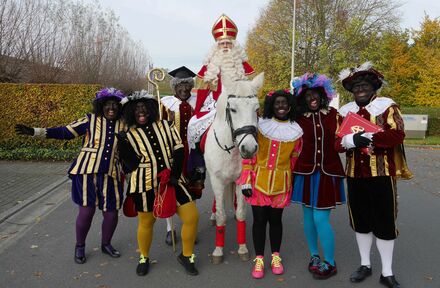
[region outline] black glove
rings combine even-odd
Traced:
[[[177,186],[178,184],[178,179],[173,176],[171,176],[169,180],[169,183],[173,185],[173,186]]]
[[[128,142],[128,140],[126,132],[122,131],[120,132],[115,134],[115,135],[118,140],[118,141],[123,142]]]
[[[252,195],[252,188],[250,184],[243,184],[241,187],[241,191],[244,196],[247,197],[251,197]]]
[[[26,126],[22,124],[18,124],[16,125],[15,126],[15,132],[20,135],[25,135],[34,136],[34,128]]]
[[[252,195],[252,189],[250,189],[246,188],[248,189],[243,189],[241,190],[242,194],[246,197],[251,197]]]
[[[136,153],[133,148],[130,144],[128,140],[127,135],[125,132],[120,132],[115,134],[115,135],[118,140],[118,146],[119,156],[123,164],[124,171],[125,173],[129,173],[135,170],[138,166],[140,162],[140,158]]]
[[[181,175],[183,170],[184,154],[184,150],[183,148],[179,148],[173,152],[173,163],[171,169],[171,178],[175,178],[176,180],[180,178]]]
[[[353,139],[354,145],[358,148],[368,147],[371,143],[372,141],[369,139],[365,137],[361,136],[361,135],[366,132],[358,132],[353,135]]]

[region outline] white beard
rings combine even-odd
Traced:
[[[213,49],[205,62],[207,65],[207,70],[204,77],[204,82],[218,82],[218,74],[226,75],[233,80],[239,80],[246,79],[245,72],[242,63],[247,60],[246,56],[243,49],[239,46],[234,45],[234,47],[228,51],[224,52],[221,48],[220,50],[216,45]]]

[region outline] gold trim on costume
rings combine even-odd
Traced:
[[[99,150],[96,148],[84,147],[79,151],[88,152],[90,152],[95,153]]]
[[[80,135],[69,125],[66,126],[66,127],[69,131],[70,132],[75,136],[73,137],[77,137]]]
[[[84,174],[83,176],[82,174],[83,178],[82,188],[83,196],[82,194],[83,201],[81,202],[83,202],[82,206],[87,206],[87,175]]]
[[[396,130],[397,128],[397,124],[394,119],[394,114],[395,110],[391,107],[390,106],[388,115],[387,119],[387,123],[392,127],[390,129]]]
[[[370,156],[370,162],[371,176],[373,177],[378,176],[377,169],[377,156],[373,154],[371,155]]]
[[[112,178],[113,180],[114,189],[115,193],[116,203],[116,209],[122,205],[120,205],[121,201],[119,194],[120,196],[120,194],[118,182],[115,178]]]
[[[103,211],[107,211],[107,199],[108,179],[108,175],[104,175],[103,192],[102,190],[103,198]],[[116,190],[115,191],[116,193]]]
[[[350,164],[348,166],[350,170],[349,173],[350,171],[349,175],[350,177],[354,177],[355,171],[355,155],[354,151],[352,151],[351,156],[352,157],[349,157]]]
[[[99,134],[100,137],[95,136],[95,139],[94,146],[99,145],[99,143],[105,143],[107,134],[107,125],[107,121],[104,117],[100,117],[96,120],[100,121],[97,123],[101,124],[97,130],[99,130],[100,136]],[[105,150],[105,146],[103,149],[99,149],[97,154],[91,154],[92,161],[90,164],[88,172],[90,171],[90,173],[96,172],[95,168],[94,170],[95,163],[101,163],[102,155]]]

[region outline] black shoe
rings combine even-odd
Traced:
[[[356,271],[351,274],[350,279],[351,282],[360,282],[364,280],[367,277],[372,275],[372,268],[362,265]]]
[[[114,258],[119,258],[121,256],[119,251],[114,248],[111,244],[105,244],[107,245],[102,244],[101,247],[101,251],[105,254],[109,255]]]
[[[165,242],[167,245],[172,246],[172,236],[171,231],[167,231]],[[176,231],[174,230],[172,231],[174,235],[175,243],[179,242],[178,241],[176,234]]]
[[[85,246],[75,246],[74,261],[78,264],[82,264],[86,262],[85,251]]]
[[[400,285],[396,280],[394,275],[385,277],[382,275],[381,274],[379,282],[385,286],[391,288],[400,288]]]
[[[149,269],[149,258],[141,255],[139,261],[138,266],[137,264],[136,272],[138,276],[144,276],[148,273]]]
[[[333,265],[332,265],[326,261],[321,261],[317,270],[313,272],[313,276],[315,280],[316,279],[322,280],[327,279],[332,276],[336,274],[337,274],[337,270],[336,263]]]
[[[194,262],[195,255],[193,253],[192,256],[186,257],[185,255],[184,257],[182,253],[178,255],[177,259],[180,264],[185,268],[187,274],[191,275],[193,276],[198,275],[198,271],[195,267]]]
[[[321,262],[320,256],[318,255],[312,255],[309,262],[308,267],[309,272],[313,273],[319,269],[319,266]]]

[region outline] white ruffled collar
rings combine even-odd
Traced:
[[[258,126],[261,133],[266,137],[275,140],[285,142],[295,141],[303,135],[303,132],[301,128],[296,122],[286,121],[279,121],[273,118],[267,119],[259,118]]]
[[[370,114],[371,115],[375,117],[382,114],[383,113],[392,105],[396,104],[392,99],[385,97],[377,97],[367,105],[366,104],[365,108]],[[357,105],[355,101],[348,103],[340,108],[338,111],[344,118],[349,112],[357,113],[360,109],[358,105]]]
[[[176,97],[174,96],[165,96],[161,98],[161,102],[168,110],[173,111],[173,112],[178,111],[180,105],[182,101]],[[196,96],[192,94],[187,101],[193,108],[195,107],[196,97]]]

